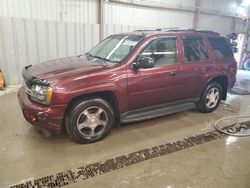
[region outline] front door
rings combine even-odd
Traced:
[[[181,70],[181,64],[179,64],[178,51],[177,45],[178,45],[176,37],[165,37],[163,38],[155,39],[149,43],[139,55],[138,57],[150,57],[154,60],[155,64],[153,68],[148,68],[136,70],[132,70],[129,66],[128,71],[128,103],[129,110],[132,110],[161,104],[174,101],[180,99],[181,97],[180,91],[182,86],[180,70]]]

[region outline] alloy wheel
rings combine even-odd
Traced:
[[[108,116],[106,112],[103,108],[96,106],[86,108],[78,117],[77,122],[77,128],[80,133],[84,136],[90,137],[94,137],[99,135],[103,133],[108,123]]]
[[[214,87],[212,88],[208,91],[208,92],[206,96],[206,103],[205,101],[207,108],[211,109],[215,107],[217,104],[219,100],[220,94],[219,89]]]

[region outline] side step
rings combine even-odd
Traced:
[[[154,118],[172,114],[188,110],[194,108],[195,106],[194,102],[187,102],[183,103],[171,103],[162,105],[158,105],[153,107],[149,107],[141,109],[130,111],[121,115],[121,122],[124,123],[129,123],[134,122],[151,119]]]

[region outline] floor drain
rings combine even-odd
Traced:
[[[227,117],[217,120],[214,124],[215,129],[222,133],[232,136],[236,136],[241,137],[246,136],[250,136],[250,116],[234,116],[230,117]]]

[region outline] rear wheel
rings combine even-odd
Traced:
[[[79,102],[72,106],[67,115],[65,122],[66,129],[70,137],[75,141],[79,143],[90,143],[98,141],[105,137],[109,132],[113,126],[115,122],[115,116],[112,108],[110,104],[106,101],[100,98],[90,98]]]
[[[221,101],[222,93],[222,89],[221,85],[215,82],[210,84],[209,84],[204,91],[201,97],[199,102],[197,103],[196,104],[197,109],[200,111],[205,113],[212,112],[217,109]]]

